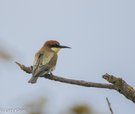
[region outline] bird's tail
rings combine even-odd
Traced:
[[[32,77],[28,82],[28,83],[32,83],[33,84],[37,82],[38,77]]]

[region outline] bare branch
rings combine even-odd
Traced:
[[[88,87],[105,88],[108,89],[115,89],[115,87],[111,84],[104,84],[91,82],[87,82],[82,80],[76,80],[64,78],[59,76],[46,74],[47,75],[41,76],[39,77],[42,77],[52,80],[66,83],[78,85]],[[27,73],[32,73],[32,67],[27,67],[17,62],[16,63],[21,69]]]
[[[103,78],[109,82],[110,83],[112,84],[105,84],[101,83],[89,82],[81,80],[77,80],[64,78],[59,76],[54,75],[50,75],[48,74],[46,75],[41,76],[39,77],[44,77],[44,78],[52,80],[61,82],[71,84],[82,86],[87,87],[92,87],[99,88],[112,89],[117,91],[122,94],[128,99],[134,102],[135,104],[135,90],[123,80],[120,78],[118,78],[112,75],[107,74],[103,75]],[[24,65],[17,62],[16,63],[21,69],[27,73],[30,73],[28,74],[32,73],[32,71],[33,67],[31,66],[32,67],[27,67]]]
[[[102,76],[104,77],[103,78],[107,80],[108,82],[113,84],[114,85],[116,90],[120,93],[122,94],[127,98],[131,100],[135,103],[135,92],[134,88],[127,84],[122,78],[118,78],[112,75],[106,74]]]
[[[112,108],[111,107],[111,103],[110,103],[108,98],[106,96],[106,99],[109,109],[111,113],[112,114],[114,114]]]

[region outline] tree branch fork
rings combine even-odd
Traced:
[[[115,90],[120,93],[122,94],[128,99],[134,102],[135,104],[135,91],[133,87],[132,87],[128,84],[121,78],[111,75],[106,73],[107,74],[105,74],[101,77],[110,83],[109,84],[103,83],[90,82],[81,80],[70,79],[61,77],[62,76],[51,75],[47,74],[42,76],[39,76],[47,79],[56,81],[64,83],[72,84],[86,87],[104,88],[105,89]],[[22,70],[26,72],[27,73],[31,74],[33,69],[33,67],[32,66],[28,67],[27,67],[24,65],[17,62],[16,63],[21,69]]]

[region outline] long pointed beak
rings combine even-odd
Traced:
[[[58,47],[63,48],[72,48],[70,47],[61,45]]]

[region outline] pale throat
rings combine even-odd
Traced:
[[[58,53],[60,50],[60,48],[53,47],[52,49],[51,47],[52,51],[54,51],[56,53]]]

